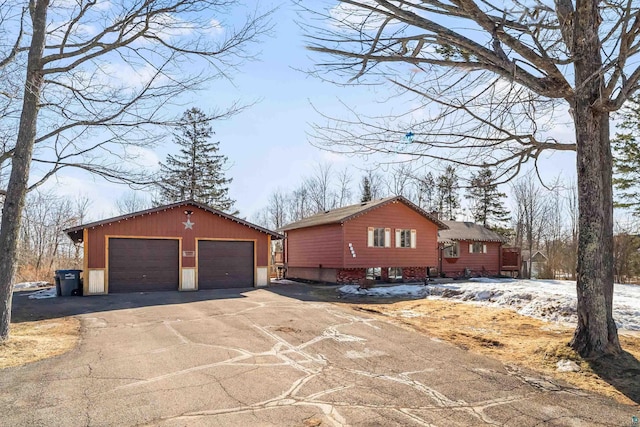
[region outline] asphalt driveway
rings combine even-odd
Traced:
[[[505,425],[627,426],[639,410],[558,384],[534,374],[476,355],[383,321],[322,301],[305,286],[281,285],[266,289],[115,295],[98,297],[33,300],[16,297],[16,314],[25,319],[77,314],[82,322],[82,337],[78,349],[59,357],[0,372],[0,425],[14,426],[147,425],[173,426],[196,425],[280,425],[303,426],[330,425],[424,425],[448,426]]]

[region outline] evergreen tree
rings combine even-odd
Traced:
[[[470,186],[467,190],[466,198],[471,201],[471,211],[475,222],[489,228],[504,226],[509,219],[509,213],[503,205],[502,199],[506,198],[506,194],[500,192],[495,182],[495,178],[491,170],[487,168],[483,168],[475,174],[471,175]]]
[[[458,192],[459,186],[457,173],[455,167],[451,166],[447,166],[443,174],[437,177],[437,203],[438,209],[442,216],[442,219],[455,220],[457,212],[460,207]]]
[[[362,203],[367,202],[372,200],[372,197],[371,184],[368,176],[364,176],[362,180],[361,187],[361,194],[362,192],[361,201]]]
[[[640,216],[640,189],[638,185],[640,182],[640,147],[637,135],[640,130],[640,98],[636,98],[632,106],[625,111],[622,115],[622,122],[618,127],[626,131],[625,133],[617,133],[615,138],[612,140],[614,156],[614,186],[617,191],[615,205],[617,207],[627,208],[631,209],[636,216]]]
[[[197,107],[193,107],[184,113],[174,136],[175,143],[181,147],[177,155],[168,155],[165,163],[160,163],[160,172],[159,195],[162,203],[171,203],[187,199],[191,199],[210,206],[216,209],[234,214],[238,212],[233,209],[234,200],[230,199],[228,193],[228,184],[233,180],[224,176],[227,157],[219,154],[219,142],[210,142],[213,132],[209,123],[210,119]]]

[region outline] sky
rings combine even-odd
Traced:
[[[371,160],[337,155],[313,147],[309,142],[309,133],[313,122],[322,122],[322,118],[315,109],[330,114],[342,111],[339,102],[373,111],[389,108],[387,104],[378,102],[385,98],[386,92],[383,88],[338,86],[315,78],[300,70],[309,70],[318,58],[305,49],[303,30],[294,22],[298,18],[293,3],[286,1],[281,3],[273,16],[274,27],[270,37],[264,37],[259,47],[259,59],[246,64],[232,76],[232,82],[217,79],[207,90],[190,95],[188,107],[195,106],[206,112],[224,108],[236,101],[254,105],[230,119],[213,123],[215,139],[220,142],[221,153],[229,156],[227,176],[232,178],[229,194],[235,201],[241,217],[251,219],[265,206],[271,193],[277,190],[287,191],[293,189],[303,177],[310,175],[319,163],[331,163],[334,170],[349,169],[354,177],[353,187],[356,192],[363,168],[375,167]],[[90,217],[94,220],[116,215],[115,201],[131,191],[127,186],[113,184],[73,171],[64,171],[44,186],[66,196],[86,195],[92,200]],[[560,174],[569,180],[575,175],[575,160],[573,154],[544,155],[539,165],[543,175],[549,179]],[[141,162],[150,170],[154,170],[167,154],[176,152],[169,135],[165,141],[153,150],[140,149]],[[559,140],[573,139],[573,132],[564,125],[553,130]],[[262,3],[265,9],[270,8],[270,3]]]

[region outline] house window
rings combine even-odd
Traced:
[[[481,242],[474,242],[469,245],[469,252],[472,253],[487,253],[487,250],[486,245]]]
[[[403,248],[410,248],[411,246],[411,230],[407,229],[403,229],[405,230],[400,230],[399,237],[400,237],[399,246]]]
[[[373,246],[376,247],[385,247],[385,229],[383,228],[375,228],[374,231],[374,241]]]
[[[444,258],[458,258],[460,255],[460,243],[456,241],[445,245],[443,253]]]
[[[417,231],[414,229],[395,229],[395,247],[400,248],[416,248],[416,237]]]
[[[381,268],[379,267],[376,267],[372,268],[367,268],[366,271],[366,279],[371,280],[381,280]]]
[[[393,279],[398,280],[402,279],[402,268],[396,267],[390,267],[388,271],[388,275],[389,279]]]

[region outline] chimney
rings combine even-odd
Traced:
[[[437,219],[440,220],[441,214],[439,211],[435,211],[435,210],[430,213],[430,214]]]

